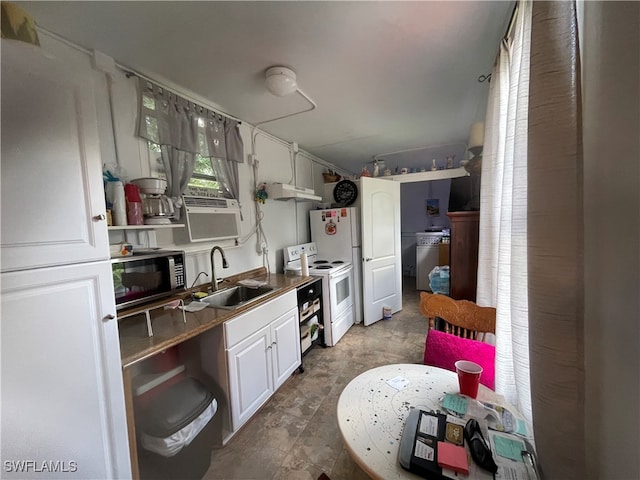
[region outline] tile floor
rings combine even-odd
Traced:
[[[276,480],[315,480],[324,472],[333,480],[356,480],[369,478],[352,460],[343,445],[336,419],[337,401],[343,389],[355,376],[373,367],[394,363],[422,363],[425,336],[427,328],[426,321],[419,312],[419,293],[415,289],[415,278],[404,278],[403,283],[403,309],[388,320],[382,320],[368,327],[354,325],[334,348],[314,347],[303,359],[304,373],[296,373],[289,379],[252,420],[222,448],[213,450],[211,466],[204,476],[205,480],[223,479]]]

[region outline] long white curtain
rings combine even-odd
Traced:
[[[531,2],[519,1],[514,33],[503,45],[493,74],[485,137],[485,153],[482,172],[478,285],[477,303],[497,306],[496,343],[496,388],[533,423],[540,468],[545,478],[586,479],[585,457],[585,427],[593,424],[588,419],[585,424],[584,351],[584,251],[583,224],[584,220],[581,85],[575,2]]]
[[[520,1],[511,36],[501,44],[498,60],[493,71],[487,112],[481,183],[480,217],[477,304],[496,307],[496,389],[531,422],[532,415],[529,362],[527,256],[527,137],[530,45],[532,2]]]

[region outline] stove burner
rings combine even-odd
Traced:
[[[326,260],[318,260],[314,262],[312,263],[314,264],[323,264],[330,263]]]
[[[333,264],[344,264],[344,261],[340,260],[335,261],[331,262]]]
[[[333,268],[332,266],[328,265],[320,265],[314,268],[319,269],[329,269]]]

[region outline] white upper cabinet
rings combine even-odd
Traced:
[[[109,254],[96,112],[93,88],[93,71],[88,64],[84,67],[71,67],[31,44],[2,39],[1,115],[2,120],[1,161],[1,270],[6,271],[108,259]]]

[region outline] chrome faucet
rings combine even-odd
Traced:
[[[215,270],[214,254],[217,249],[220,253],[222,258],[222,264],[223,268],[228,268],[228,263],[225,254],[223,250],[220,246],[214,246],[211,250],[210,254],[211,268],[212,275],[211,288],[214,292],[218,290],[218,281]]]

